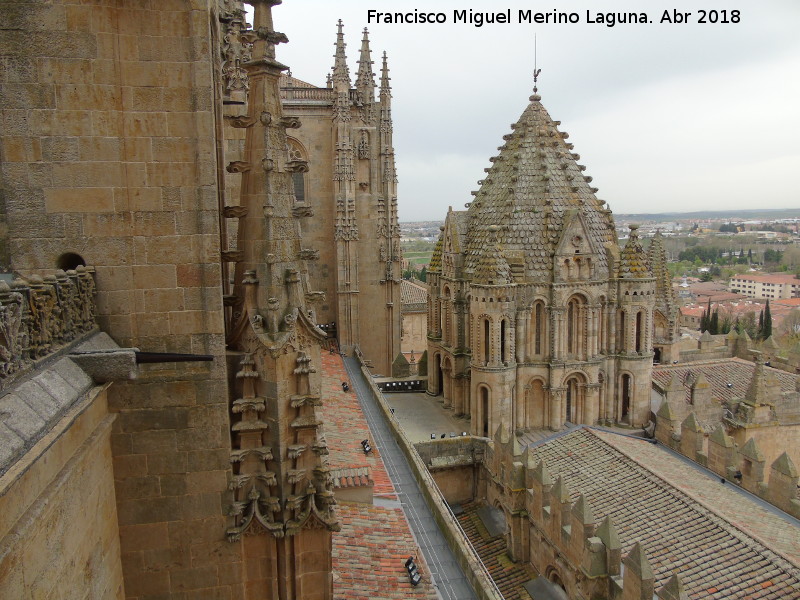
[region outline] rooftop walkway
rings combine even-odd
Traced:
[[[417,587],[412,587],[404,566],[405,560],[411,555],[415,556],[422,572],[426,574],[430,571],[412,533],[383,462],[380,448],[373,444],[374,450],[366,456],[359,442],[364,439],[373,437],[355,394],[352,390],[347,392],[342,391],[341,382],[349,380],[340,355],[323,353],[322,358],[322,391],[325,402],[320,409],[324,424],[324,434],[330,450],[329,463],[332,472],[357,472],[368,473],[368,480],[359,484],[372,484],[373,504],[340,501],[337,505],[342,530],[334,533],[332,542],[334,591],[334,600],[399,600],[404,599],[437,600],[439,596],[427,575]],[[352,479],[344,485],[358,485]]]
[[[380,453],[400,504],[410,525],[414,536],[426,560],[428,572],[422,572],[423,580],[429,579],[442,600],[472,600],[476,596],[450,549],[446,540],[435,521],[433,515],[422,494],[402,451],[398,446],[380,409],[375,402],[363,378],[357,358],[344,358],[352,389],[356,392],[371,433],[372,444]],[[389,505],[393,500],[381,500],[380,505]]]

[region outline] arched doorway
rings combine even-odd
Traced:
[[[575,424],[584,422],[585,418],[585,379],[576,373],[565,380],[564,410],[563,414],[564,420]]]

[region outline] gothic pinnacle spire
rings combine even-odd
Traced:
[[[391,87],[389,83],[391,79],[389,76],[389,70],[387,60],[387,55],[384,50],[382,58],[381,79],[380,90],[381,88],[381,94],[387,93],[390,96]]]
[[[370,101],[374,100],[374,93],[375,83],[374,74],[372,68],[373,60],[372,62],[367,28],[364,28],[359,60],[359,66],[356,83],[356,87],[362,94],[364,101]]]
[[[344,86],[349,90],[351,83],[349,71],[347,64],[345,51],[346,45],[344,41],[343,26],[341,18],[338,22],[337,40],[335,44],[336,50],[334,56],[335,60],[333,70],[332,81],[335,88],[339,84]]]

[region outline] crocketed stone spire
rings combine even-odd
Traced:
[[[390,96],[391,87],[389,83],[391,79],[389,75],[388,61],[386,52],[384,50],[382,57],[381,80],[380,85],[381,95],[386,94]]]
[[[440,234],[433,251],[428,269],[428,272],[441,272],[442,262],[442,256],[444,241],[444,227],[440,226]]]
[[[368,35],[368,30],[364,28],[359,60],[359,65],[356,82],[356,87],[360,94],[362,102],[370,102],[374,101],[375,80],[372,68],[373,61],[371,59],[371,54]]]
[[[340,18],[338,22],[337,39],[335,46],[336,50],[334,56],[335,60],[332,75],[332,82],[335,88],[337,83],[345,85],[348,90],[351,85],[350,75],[345,52],[346,45],[344,41],[343,24]]]
[[[591,179],[583,174],[584,167],[578,164],[579,155],[572,151],[572,145],[565,140],[569,135],[558,130],[559,122],[553,121],[541,103],[539,94],[530,96],[530,103],[505,139],[499,155],[490,159],[492,163],[468,211],[470,217],[467,250],[467,268],[476,269],[481,253],[489,238],[489,227],[493,225],[503,226],[497,240],[507,256],[514,254],[525,257],[520,276],[527,281],[550,281],[553,274],[553,254],[560,240],[567,213],[577,211],[581,214],[586,236],[601,273],[607,266],[604,244],[616,242],[611,214],[595,196],[596,189],[589,186]]]
[[[488,228],[489,238],[489,242],[480,256],[476,269],[474,280],[475,283],[485,285],[504,285],[511,282],[511,275],[509,265],[503,256],[500,248],[498,244],[498,237],[501,229],[498,225],[493,225]]]
[[[640,226],[636,224],[629,224],[630,233],[628,240],[620,255],[618,274],[620,278],[628,279],[633,278],[647,278],[652,277],[649,266],[649,261],[639,239],[637,231]]]
[[[656,306],[664,311],[666,316],[674,315],[678,308],[675,292],[672,286],[672,282],[670,273],[667,267],[667,259],[661,232],[658,230],[652,239],[651,244],[648,250],[648,257],[653,276],[656,284]]]

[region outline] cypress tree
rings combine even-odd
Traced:
[[[763,308],[760,312],[758,325],[757,336],[759,339],[763,339],[762,334],[763,334],[764,322],[764,313]]]
[[[718,309],[715,309],[711,317],[709,325],[709,330],[712,335],[715,335],[719,333],[719,320]]]
[[[768,299],[764,310],[763,321],[763,331],[762,336],[765,340],[769,338],[772,334],[772,324],[771,311],[769,303]]]

